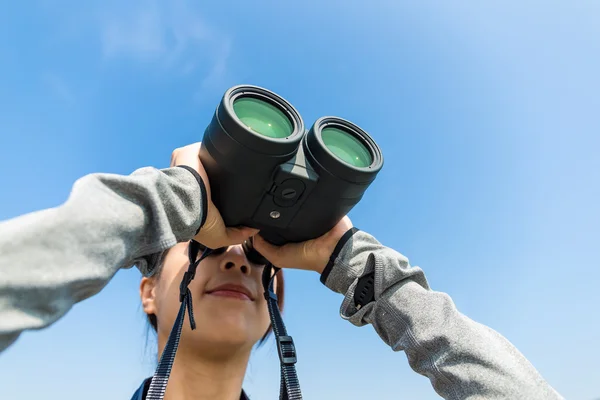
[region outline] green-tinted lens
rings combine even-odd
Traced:
[[[247,97],[243,97],[234,101],[233,108],[236,115],[242,122],[246,126],[253,131],[265,136],[273,138],[284,138],[292,134],[293,130],[293,126],[290,120],[281,110],[269,103],[255,98]]]
[[[336,128],[326,128],[322,130],[321,136],[326,147],[342,160],[355,167],[368,167],[372,162],[372,156],[368,149],[355,137],[351,134]]]

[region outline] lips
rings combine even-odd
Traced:
[[[254,297],[248,288],[242,285],[232,284],[223,284],[211,289],[205,292],[210,295],[223,297],[236,298],[242,300],[250,301],[254,301]]]

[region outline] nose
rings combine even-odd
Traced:
[[[240,272],[245,275],[250,275],[250,268],[249,263],[246,257],[241,245],[234,245],[236,246],[231,246],[225,251],[221,257],[220,262],[220,267],[222,271],[226,271],[230,270],[239,269]]]

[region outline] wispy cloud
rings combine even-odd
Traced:
[[[210,25],[198,9],[196,4],[190,0],[171,0],[167,2],[133,0],[125,3],[119,2],[117,8],[111,7],[102,14],[100,32],[102,55],[105,61],[124,60],[153,65],[168,70],[168,72],[188,77],[198,82],[193,96],[196,100],[207,91],[220,90],[229,75],[229,67],[233,44],[231,36]]]
[[[198,101],[198,96],[203,97],[208,92],[221,91],[241,68],[238,64],[232,62],[234,43],[231,33],[211,23],[208,14],[202,9],[203,3],[192,0],[129,0],[124,2],[116,0],[99,0],[74,5],[69,12],[59,12],[51,0],[42,0],[45,14],[53,15],[56,26],[55,34],[48,40],[57,45],[83,46],[101,60],[101,66],[119,67],[125,64],[142,67],[146,72],[155,71],[163,77],[186,80],[192,98]],[[60,73],[43,77],[44,83],[64,100],[72,98],[72,92],[59,76],[69,76],[65,71],[52,71]]]
[[[216,52],[216,56],[213,61],[212,66],[208,72],[201,81],[200,86],[193,96],[195,102],[202,103],[207,93],[211,93],[218,90],[223,90],[223,86],[228,80],[228,66],[231,54],[232,46],[232,40],[226,40]]]
[[[119,9],[103,15],[101,22],[101,40],[103,56],[107,59],[127,58],[139,61],[155,61],[167,67],[174,67],[185,73],[190,73],[198,66],[210,60],[199,60],[200,55],[211,54],[206,50],[221,46],[229,41],[224,35],[213,28],[207,23],[191,1],[185,0],[172,0],[168,2],[148,1],[134,1],[120,4]]]
[[[204,88],[211,86],[215,82],[219,81],[224,78],[226,74],[228,62],[230,58],[232,46],[232,41],[227,39],[218,50],[216,58],[209,73],[203,80],[201,86]]]
[[[164,57],[168,49],[166,41],[166,25],[156,7],[153,7],[149,9],[141,10],[128,18],[121,16],[116,16],[104,22],[104,26],[102,26],[101,39],[103,55],[108,58],[121,56],[146,59],[151,59]]]

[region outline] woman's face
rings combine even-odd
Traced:
[[[228,247],[222,254],[208,256],[198,265],[195,276],[189,286],[192,296],[196,330],[191,330],[187,314],[182,331],[180,346],[186,347],[186,351],[198,351],[205,355],[223,356],[227,353],[248,350],[264,335],[270,323],[267,305],[264,298],[261,279],[263,266],[251,264],[246,257],[241,245]],[[158,277],[143,278],[139,288],[145,313],[157,316],[159,343],[168,337],[178,313],[181,304],[179,300],[179,287],[184,273],[189,267],[188,250],[188,243],[179,243],[168,251],[165,257],[162,269]]]

